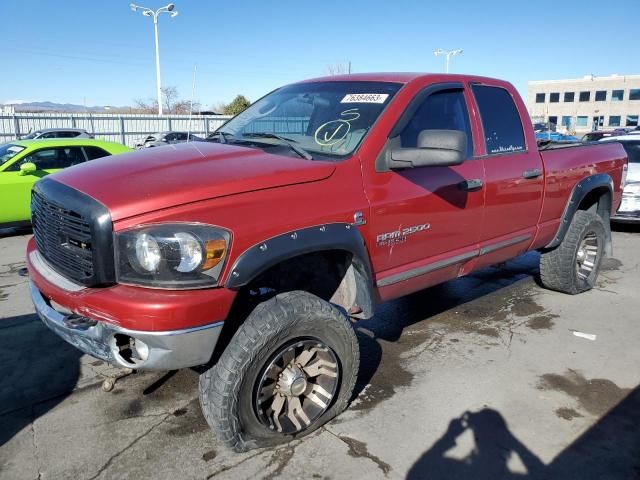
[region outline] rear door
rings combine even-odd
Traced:
[[[544,171],[542,160],[532,135],[526,137],[521,119],[524,107],[520,99],[516,101],[510,91],[500,86],[481,84],[473,84],[471,89],[478,109],[484,140],[484,165],[486,186],[485,197],[484,220],[481,235],[479,266],[503,261],[525,251],[534,237],[542,205],[544,182]]]

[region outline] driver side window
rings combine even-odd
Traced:
[[[84,155],[80,147],[60,147],[58,148],[53,148],[36,151],[10,166],[6,171],[20,171],[20,164],[29,163],[35,163],[37,170],[61,169],[81,163],[85,161]]]
[[[462,89],[438,91],[428,96],[418,108],[409,122],[400,134],[401,148],[416,148],[419,133],[424,130],[459,130],[467,135],[467,158],[473,157],[473,145],[471,127],[463,91]]]

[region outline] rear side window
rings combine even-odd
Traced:
[[[61,133],[60,131],[59,137],[64,138],[72,138],[76,137],[80,135],[80,132],[76,131],[62,131]]]
[[[87,156],[88,160],[92,160],[111,155],[108,152],[100,148],[93,146],[85,146],[83,148]]]
[[[485,136],[487,154],[495,154],[525,151],[525,142],[521,119],[512,97],[507,90],[499,87],[480,85],[473,85],[472,89],[478,106]]]
[[[463,91],[459,90],[444,90],[432,94],[420,105],[407,125],[400,134],[402,148],[415,148],[417,144],[417,139],[420,132],[424,130],[458,130],[464,132],[467,137],[467,159],[473,155],[473,143],[469,117]]]

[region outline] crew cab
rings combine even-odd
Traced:
[[[74,167],[38,181],[32,192],[33,237],[27,250],[31,295],[40,318],[57,334],[86,353],[113,364],[132,369],[175,369],[201,365],[200,401],[206,419],[222,441],[238,451],[285,442],[313,431],[342,411],[348,404],[358,373],[359,351],[351,320],[374,316],[375,305],[539,249],[541,280],[546,287],[573,295],[593,288],[603,256],[611,249],[609,218],[620,204],[627,158],[620,144],[545,143],[539,147],[523,102],[511,84],[500,80],[468,75],[389,73],[348,75],[307,80],[275,90],[223,125],[209,140],[150,149]]]

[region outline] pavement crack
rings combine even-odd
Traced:
[[[38,475],[37,478],[38,480],[42,478],[42,473],[40,467],[37,438],[36,433],[35,427],[36,419],[33,406],[31,406],[30,411],[31,420],[30,427],[31,433],[32,443],[34,450],[34,456]]]
[[[208,480],[218,475],[219,474],[229,470],[236,467],[257,456],[261,455],[264,451],[259,451],[247,457],[246,457],[240,461],[234,464],[224,466],[206,477],[207,479]]]
[[[263,477],[263,480],[272,480],[277,477],[279,477],[282,472],[295,453],[295,449],[299,444],[299,443],[295,445],[289,444],[277,449],[272,452],[272,456],[265,468],[268,468],[276,464],[276,468],[270,473]]]
[[[369,452],[366,443],[344,435],[338,435],[332,432],[325,427],[321,428],[344,443],[348,448],[348,454],[355,458],[366,458],[373,462],[383,473],[386,477],[391,470],[391,466],[376,456]]]
[[[166,414],[160,421],[156,423],[146,430],[127,445],[122,449],[110,457],[106,463],[100,468],[96,474],[87,480],[94,480],[102,474],[114,461],[140,441],[148,435],[170,417],[170,414]]]

